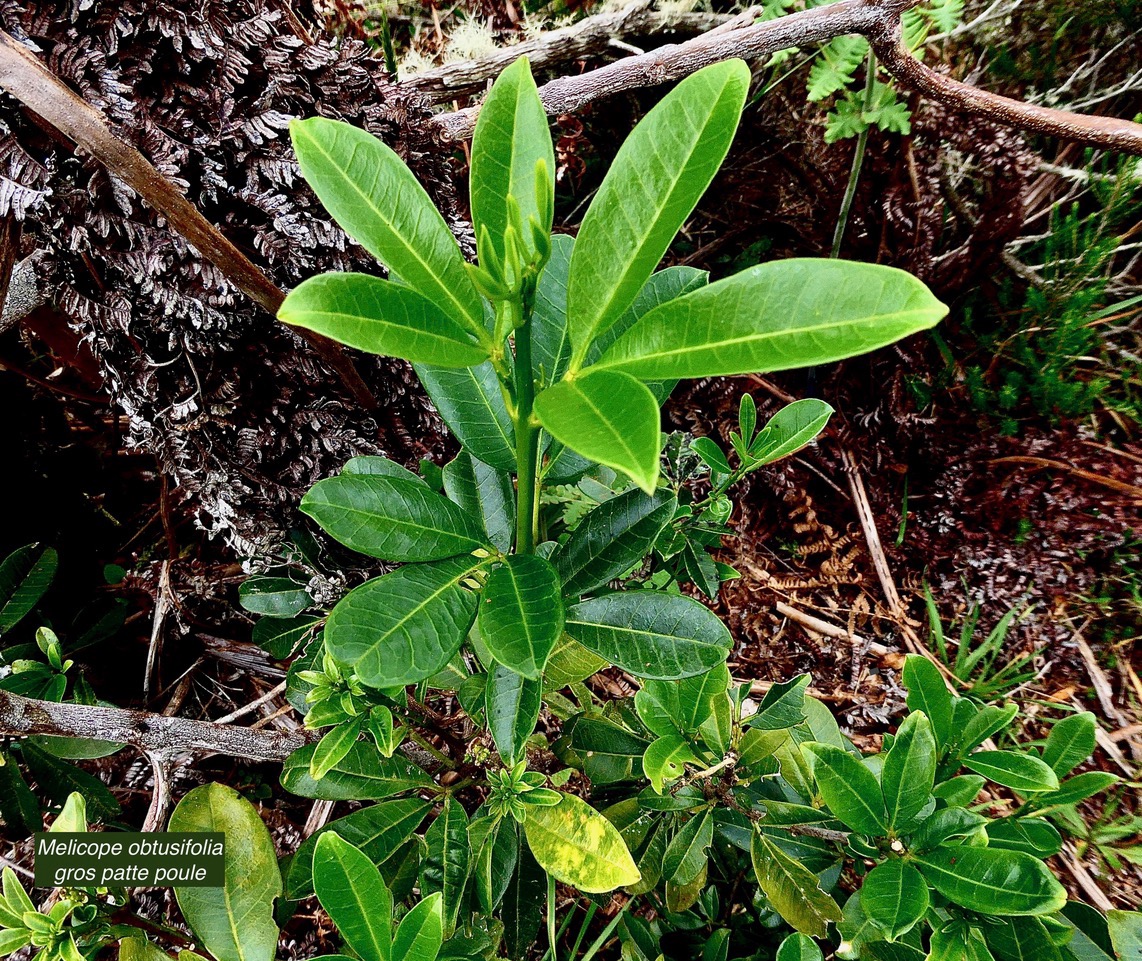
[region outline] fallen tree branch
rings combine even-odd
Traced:
[[[90,738],[128,743],[147,754],[165,757],[177,753],[193,752],[216,753],[258,761],[282,762],[295,750],[317,739],[317,734],[303,730],[287,732],[241,727],[125,709],[52,702],[28,698],[0,690],[0,736],[40,735]]]
[[[215,265],[239,289],[276,316],[285,294],[203,215],[140,152],[116,136],[98,111],[77,95],[45,67],[10,34],[0,30],[0,87],[99,161],[135,191],[205,258]],[[369,408],[376,408],[375,398],[340,345],[309,331],[292,328],[305,339],[328,366],[336,372],[357,402]]]
[[[925,66],[908,51],[901,39],[901,14],[919,0],[841,0],[733,31],[711,33],[680,44],[671,44],[641,55],[629,57],[579,75],[559,78],[540,87],[539,94],[549,116],[572,112],[597,99],[628,91],[678,80],[710,64],[732,58],[756,60],[785,49],[828,40],[841,35],[860,34],[867,37],[885,69],[901,83],[961,113],[979,116],[1005,125],[1092,146],[1142,155],[1142,125],[1121,119],[1076,114],[1016,101],[957,81]],[[434,121],[444,138],[459,141],[472,135],[479,107],[473,107],[438,116]],[[495,62],[503,66],[519,55],[516,47],[497,53]]]

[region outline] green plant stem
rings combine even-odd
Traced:
[[[590,961],[605,944],[627,911],[634,904],[635,898],[630,898],[603,930],[598,937],[592,944],[583,956],[582,961]]]
[[[839,212],[830,256],[834,259],[839,258],[844,237],[860,177],[869,138],[870,125],[866,124],[858,136],[856,148],[853,159],[849,179]],[[874,52],[869,49],[866,67],[866,81],[864,107],[866,112],[872,109],[877,65]]]
[[[516,397],[515,431],[517,452],[517,510],[516,553],[534,553],[537,521],[537,469],[539,429],[532,421],[534,390],[532,363],[530,317],[515,329],[515,353],[514,382]]]
[[[556,889],[554,877],[549,874],[547,878],[547,924],[550,955],[551,961],[557,961],[557,943],[555,909],[555,901]]]
[[[588,905],[586,912],[570,954],[571,961],[574,961],[577,955],[592,920],[599,906],[593,902]]]

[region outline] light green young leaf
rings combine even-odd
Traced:
[[[290,131],[303,176],[334,219],[357,242],[460,325],[473,332],[484,332],[482,301],[468,275],[458,245],[427,193],[392,149],[367,132],[344,123],[317,117],[291,121]]]
[[[711,65],[685,79],[645,116],[622,145],[581,224],[571,263],[568,296],[568,315],[574,352],[571,367],[576,370],[586,356],[590,343],[626,310],[653,271],[718,170],[734,136],[749,87],[751,73],[743,61],[733,60]]]
[[[392,957],[401,961],[435,961],[443,944],[442,895],[437,893],[425,898],[409,911],[400,922],[392,943]]]
[[[767,836],[755,832],[752,839],[751,861],[760,886],[772,906],[783,919],[801,933],[817,938],[825,938],[828,924],[841,920],[841,911],[833,898],[820,889],[818,876],[786,853]]]
[[[978,751],[964,759],[964,766],[994,782],[1021,792],[1036,792],[1053,791],[1059,789],[1059,781],[1053,770],[1038,757],[1014,751]]]
[[[465,639],[476,615],[477,596],[463,584],[485,561],[468,555],[428,564],[408,565],[361,585],[340,600],[329,615],[324,634],[327,650],[339,661],[351,665],[364,685],[380,688],[401,686],[423,680],[442,670]]]
[[[540,678],[552,650],[563,632],[564,610],[559,576],[550,562],[536,555],[516,554],[509,556],[490,573],[480,600],[479,623],[481,637],[496,660],[516,673],[536,681]]]
[[[507,197],[512,196],[519,207],[525,229],[532,217],[544,232],[550,233],[554,199],[555,157],[547,117],[539,97],[527,57],[520,57],[499,75],[480,110],[472,142],[470,184],[470,200],[475,230],[487,227],[488,237],[502,261],[505,253],[505,234],[510,222]],[[542,204],[537,203],[537,162],[546,165],[545,199]]]
[[[314,781],[321,781],[329,771],[343,759],[357,741],[362,729],[361,719],[354,718],[337,725],[327,732],[315,747],[310,757],[309,777]]]
[[[170,956],[153,944],[143,936],[122,938],[119,943],[119,961],[169,961]],[[6,953],[0,940],[0,956]]]
[[[88,832],[86,802],[82,794],[73,791],[68,797],[60,812],[51,825],[48,832]]]
[[[1107,913],[1109,936],[1120,961],[1138,961],[1142,956],[1142,912],[1134,911],[1113,910]]]
[[[496,469],[473,456],[467,449],[463,449],[443,470],[444,489],[449,498],[467,514],[479,518],[490,543],[505,552],[510,549],[515,529],[515,491],[510,474]]]
[[[662,736],[674,734],[695,734],[713,712],[715,699],[725,699],[730,682],[729,669],[722,663],[705,673],[677,681],[646,680],[635,696],[635,706],[640,718],[653,733]]]
[[[516,468],[514,432],[510,416],[507,411],[497,375],[491,361],[474,367],[457,369],[415,363],[414,369],[438,412],[452,433],[472,455],[501,471],[514,472]]]
[[[724,661],[732,645],[732,637],[720,619],[701,603],[690,598],[647,590],[616,593],[585,600],[568,608],[565,626],[567,633],[585,647],[638,677],[662,680],[678,679],[704,673]]]
[[[544,672],[544,685],[546,690],[555,691],[589,677],[609,666],[608,662],[585,648],[565,633],[558,641],[550,656]]]
[[[618,830],[604,817],[575,795],[564,794],[557,805],[541,807],[528,806],[524,828],[529,847],[539,865],[553,877],[586,893],[601,893],[636,883],[641,876]]]
[[[890,941],[895,941],[906,933],[920,921],[928,910],[929,902],[928,884],[916,868],[902,860],[890,860],[878,865],[869,873],[860,889],[862,907],[867,915],[882,928]]]
[[[360,553],[390,561],[430,561],[469,553],[486,544],[486,538],[473,519],[450,501],[423,485],[400,479],[373,475],[343,474],[321,480],[306,493],[301,502],[301,510],[312,518],[328,533],[346,546]]]
[[[333,832],[327,832],[318,839],[313,856],[313,879],[317,897],[349,947],[364,961],[389,961],[391,954],[391,931],[392,897],[373,862],[362,852]]]
[[[937,759],[937,749],[930,722],[924,712],[912,712],[900,726],[890,750],[885,757],[881,780],[888,827],[892,829],[907,827],[926,805],[934,788]]]
[[[769,420],[750,446],[749,451],[751,461],[760,465],[769,464],[791,455],[814,439],[825,427],[834,410],[830,405],[816,398],[805,398],[786,405]]]
[[[802,750],[811,760],[813,771],[821,794],[832,813],[852,829],[863,834],[878,836],[886,833],[886,814],[880,785],[874,776],[858,757],[849,752],[829,745],[814,742],[802,746]]]
[[[677,509],[677,501],[673,493],[663,490],[649,496],[640,490],[632,489],[606,501],[587,513],[565,543],[556,549],[550,558],[563,583],[563,589],[567,597],[576,597],[593,592],[626,573],[645,558],[660,534],[673,517]]]
[[[673,300],[651,311],[617,340],[592,369],[620,370],[643,380],[702,377],[773,371],[828,363],[873,350],[935,325],[948,311],[919,280],[896,268],[844,261],[802,258],[764,263]]]
[[[529,679],[498,663],[489,675],[485,695],[488,726],[498,749],[505,762],[512,764],[521,757],[526,741],[534,731],[540,712],[542,697],[542,683],[537,679]]]
[[[954,845],[917,856],[914,862],[931,885],[951,902],[974,911],[997,916],[1046,915],[1060,910],[1066,902],[1066,891],[1042,861],[1026,853],[963,845]]]
[[[471,335],[431,301],[410,288],[366,274],[343,272],[324,274],[309,278],[288,294],[278,313],[278,319],[290,325],[311,330],[340,343],[370,353],[448,367],[468,367],[487,361],[488,351],[476,344]]]
[[[642,770],[657,793],[662,794],[667,781],[675,780],[685,774],[685,763],[697,763],[698,760],[686,739],[677,734],[669,734],[655,740],[647,749],[642,760]]]
[[[1043,750],[1043,761],[1061,778],[1068,774],[1076,766],[1090,757],[1095,747],[1097,722],[1094,715],[1088,711],[1068,716],[1055,723],[1052,727]]]
[[[420,887],[422,895],[439,892],[442,896],[442,914],[444,937],[451,937],[455,930],[462,897],[469,872],[468,818],[461,804],[451,797],[446,797],[443,808],[425,834],[427,853],[421,866]]]
[[[265,826],[254,807],[231,788],[212,782],[192,790],[177,805],[170,818],[169,830],[180,832],[221,832],[226,834],[224,880],[223,888],[191,887],[174,887],[174,893],[185,920],[205,948],[218,961],[272,961],[276,953],[278,932],[273,915],[274,901],[282,892],[282,880],[273,843]]]
[[[610,371],[600,371],[556,383],[535,398],[535,412],[544,428],[558,441],[587,458],[625,473],[647,494],[653,494],[658,481],[660,440],[658,403],[646,386],[628,375]]]

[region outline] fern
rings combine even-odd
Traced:
[[[865,108],[863,91],[846,90],[827,117],[825,140],[829,143],[857,136],[873,125],[883,131],[907,135],[911,130],[910,122],[911,116],[907,105],[899,101],[894,87],[875,80],[870,107]]]
[[[808,99],[814,102],[822,100],[849,87],[854,81],[856,71],[865,60],[868,50],[867,40],[859,36],[842,36],[833,39],[822,48],[810,71],[808,82]]]

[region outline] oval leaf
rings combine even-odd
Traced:
[[[1058,777],[1064,777],[1076,766],[1090,757],[1095,747],[1097,723],[1093,714],[1089,712],[1083,712],[1064,718],[1053,725],[1043,749],[1043,760],[1055,773]]]
[[[761,264],[673,300],[651,311],[614,343],[593,369],[620,370],[644,380],[703,377],[774,371],[828,363],[874,350],[936,324],[949,312],[918,279],[896,268],[836,260],[802,258]]]
[[[998,784],[1023,792],[1053,791],[1059,789],[1059,781],[1054,771],[1037,757],[1022,752],[998,751],[978,751],[964,759],[964,766]]]
[[[602,893],[636,883],[641,876],[618,830],[604,817],[579,798],[563,793],[558,804],[544,807],[528,806],[524,827],[528,846],[539,865],[553,877],[586,893]]]
[[[863,834],[878,836],[886,832],[884,802],[880,787],[875,777],[856,755],[830,745],[813,742],[803,746],[804,753],[810,757],[813,771],[821,794],[832,813],[852,829]]]
[[[828,923],[841,920],[841,911],[833,898],[820,889],[818,876],[777,846],[768,836],[754,832],[751,845],[751,861],[760,886],[772,906],[783,919],[801,933],[818,938],[826,937]]]
[[[905,827],[916,817],[928,802],[934,786],[937,760],[935,739],[927,716],[922,712],[912,712],[900,726],[890,750],[885,757],[881,780],[888,828]]]
[[[496,665],[488,678],[485,696],[488,725],[499,752],[507,763],[514,763],[521,756],[525,743],[534,731],[540,712],[542,696],[542,685],[540,681],[527,679],[514,671],[501,665]]]
[[[495,660],[518,674],[534,680],[539,679],[551,652],[563,632],[564,612],[559,575],[549,561],[535,555],[511,555],[493,570],[486,583],[479,606],[479,626],[481,636]]]
[[[787,405],[775,414],[751,443],[749,449],[750,461],[757,464],[769,464],[792,454],[813,440],[825,427],[834,410],[830,405],[816,398],[805,398]]]
[[[794,933],[786,938],[778,948],[775,961],[823,961],[822,952],[812,939],[801,933]]]
[[[642,771],[659,795],[663,793],[666,781],[675,780],[685,774],[685,763],[697,763],[698,760],[686,739],[677,734],[669,734],[659,738],[648,747],[642,759]]]
[[[487,351],[476,344],[468,333],[432,302],[410,288],[366,274],[344,272],[319,275],[308,279],[288,294],[278,312],[278,319],[287,324],[311,330],[345,345],[374,354],[451,367],[473,366],[487,360]]]
[[[713,830],[714,822],[712,809],[708,808],[687,821],[670,842],[663,857],[662,876],[678,885],[688,885],[707,868],[708,850],[713,841]]]
[[[601,371],[570,380],[563,380],[544,391],[535,399],[535,412],[543,426],[554,438],[585,457],[625,473],[647,494],[654,493],[659,473],[660,432],[658,403],[647,387],[628,375],[616,372]]]
[[[925,914],[929,905],[929,893],[927,883],[916,868],[900,860],[883,862],[869,873],[860,889],[861,904],[866,914],[883,929],[889,940],[894,941],[911,929]]]
[[[687,597],[650,591],[632,591],[607,595],[583,601],[568,608],[565,626],[567,633],[585,647],[638,677],[662,680],[677,679],[704,673],[725,660],[732,645],[732,637],[720,619],[699,602]]]
[[[513,425],[505,405],[498,377],[490,361],[476,366],[460,369],[418,364],[413,366],[432,403],[452,433],[471,454],[498,470],[514,472],[517,467]]]
[[[326,800],[381,800],[411,790],[424,788],[433,784],[432,780],[423,770],[402,757],[383,758],[372,743],[356,742],[348,751],[320,780],[314,780],[310,775],[309,767],[316,745],[307,745],[293,752],[284,763],[281,776],[281,785],[295,795]]]
[[[443,470],[444,489],[448,497],[470,516],[478,517],[490,543],[505,552],[510,549],[515,531],[515,491],[510,474],[492,467],[463,450]]]
[[[435,961],[443,942],[442,905],[442,896],[438,893],[430,896],[421,901],[407,913],[400,923],[392,943],[392,957],[401,961]]]
[[[301,510],[312,518],[327,532],[344,545],[360,553],[390,561],[428,561],[469,553],[484,545],[486,539],[471,517],[450,501],[423,485],[402,479],[373,475],[343,474],[321,480],[307,492],[301,503]]]
[[[212,783],[193,789],[179,803],[171,815],[168,830],[180,832],[221,832],[225,834],[225,872],[223,888],[193,887],[175,887],[174,892],[184,918],[202,944],[217,961],[272,961],[276,953],[278,933],[273,914],[274,899],[282,893],[282,880],[273,843],[265,826],[254,807],[234,790],[221,784]]]
[[[58,564],[58,555],[54,549],[34,543],[20,548],[8,555],[0,565],[0,635],[9,631],[26,615],[32,610],[51,584]]]
[[[917,856],[915,862],[926,879],[937,891],[953,903],[984,914],[1008,916],[1053,914],[1066,904],[1066,891],[1041,860],[1027,853],[963,845],[940,848],[930,853]]]
[[[346,942],[363,961],[389,961],[391,954],[391,931],[392,897],[373,862],[359,850],[333,832],[326,832],[317,841],[313,856],[313,880],[317,897]]]

